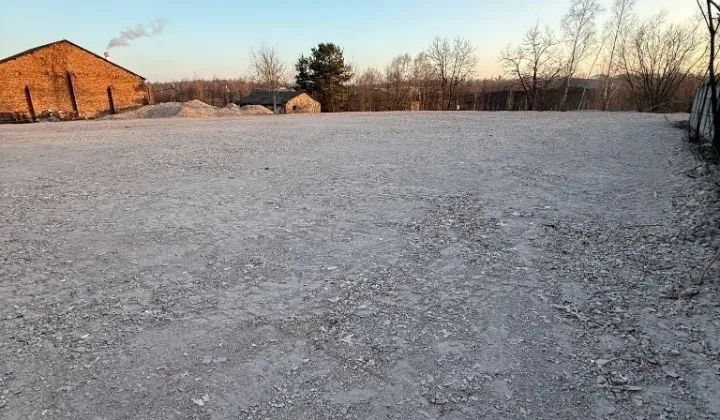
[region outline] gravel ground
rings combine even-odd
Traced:
[[[424,419],[716,419],[720,414],[720,333],[718,273],[713,267],[701,280],[699,273],[720,244],[720,213],[714,168],[700,164],[664,116],[627,113],[442,113],[438,112],[251,117],[216,120],[94,121],[0,126],[0,419]]]

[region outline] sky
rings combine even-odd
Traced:
[[[448,37],[462,36],[474,43],[478,60],[477,77],[489,77],[503,73],[496,60],[503,47],[520,40],[525,31],[536,23],[557,27],[571,0],[544,0],[512,2],[505,0],[355,0],[233,1],[205,0],[201,1],[125,0],[116,2],[35,0],[29,8],[27,1],[0,0],[0,59],[37,46],[65,38],[100,55],[107,49],[108,42],[126,28],[164,18],[167,22],[161,35],[130,41],[130,45],[111,49],[111,60],[153,81],[167,81],[187,78],[238,77],[250,74],[250,50],[262,43],[275,47],[290,69],[300,55],[309,53],[311,48],[321,42],[332,42],[343,48],[346,59],[359,71],[371,66],[381,69],[395,56],[406,52],[414,55],[425,49],[435,36]],[[653,16],[664,8],[672,20],[686,19],[696,14],[696,0],[637,0],[636,14],[641,17]],[[612,6],[612,0],[599,0],[607,10]]]

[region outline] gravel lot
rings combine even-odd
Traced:
[[[663,116],[629,113],[444,113],[439,112],[250,117],[206,120],[131,120],[0,126],[0,419],[479,419],[716,419],[720,414],[720,329],[718,275],[714,268],[700,281],[699,272],[720,244],[715,170],[696,161],[678,131]]]

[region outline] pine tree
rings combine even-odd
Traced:
[[[317,47],[312,48],[310,57],[301,56],[296,65],[296,88],[307,92],[321,103],[322,109],[329,112],[340,111],[345,89],[345,84],[352,78],[352,68],[344,62],[342,49],[332,43],[320,43]]]
[[[303,55],[299,58],[298,62],[295,67],[297,72],[296,79],[296,89],[307,92],[313,92],[313,82],[310,76],[310,60]]]

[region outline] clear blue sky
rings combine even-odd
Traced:
[[[149,1],[127,0],[114,2],[38,0],[31,2],[15,0],[0,0],[0,58],[46,43],[65,38],[102,55],[109,40],[125,28],[161,17],[167,20],[165,31],[156,37],[134,40],[130,46],[113,49],[111,59],[154,81],[199,77],[235,77],[249,73],[248,58],[250,49],[262,42],[276,47],[290,67],[297,58],[319,42],[334,42],[344,48],[346,59],[362,70],[370,65],[381,68],[396,54],[408,52],[414,54],[424,49],[435,36],[463,36],[476,44],[479,61],[477,72],[482,76],[500,74],[496,61],[498,54],[508,43],[517,42],[524,32],[537,21],[556,27],[571,0],[518,1],[523,10],[504,0],[364,0],[352,1],[308,0],[232,1],[208,0],[191,2],[157,0]],[[686,18],[696,13],[696,0],[637,0],[637,15],[649,16],[662,9],[668,10],[671,20]],[[600,0],[607,9],[613,0]]]

